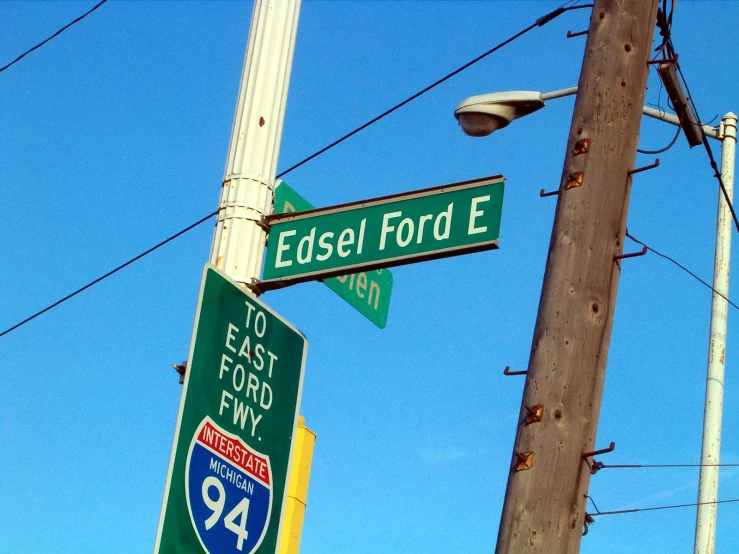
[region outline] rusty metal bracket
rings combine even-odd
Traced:
[[[583,172],[574,172],[569,175],[567,181],[564,186],[564,190],[575,188],[582,186],[584,177]],[[573,150],[573,156],[587,153],[589,150],[590,143],[588,139],[581,139],[576,144]],[[539,197],[544,197],[558,195],[563,189],[561,186],[559,190],[547,192],[543,189],[540,190]]]
[[[564,187],[555,191],[547,192],[543,189],[540,190],[539,197],[544,197],[558,195],[563,189],[566,190],[582,186],[584,177],[583,172],[576,172],[569,174],[569,175]],[[581,139],[576,144],[573,150],[573,156],[574,156],[588,152],[590,143],[588,139]]]
[[[592,515],[586,512],[585,512],[582,535],[583,536],[587,535],[589,530],[589,526],[595,523],[595,520]]]
[[[187,368],[188,363],[187,359],[180,364],[175,363],[171,365],[180,376],[179,381],[180,384],[184,384],[184,379]]]
[[[255,278],[250,278],[249,282],[242,282],[241,284],[252,292],[257,296],[258,296],[264,293],[260,286],[260,280]]]
[[[503,371],[504,375],[510,376],[517,375],[526,375],[528,371],[510,371],[510,366],[506,366]]]
[[[646,255],[648,251],[648,247],[644,246],[642,250],[638,252],[626,254],[623,254],[614,256],[614,260],[619,260],[629,258],[637,257]]]
[[[586,31],[577,32],[573,33],[572,31],[568,30],[567,33],[567,38],[572,38],[588,34],[588,33],[587,29]]]
[[[589,151],[590,141],[588,138],[578,139],[573,149],[572,155],[575,156],[590,152]]]
[[[584,176],[583,172],[574,172],[569,175],[568,180],[565,186],[565,189],[569,190],[569,189],[578,187],[582,186]]]
[[[270,226],[268,222],[267,216],[262,216],[260,220],[255,220],[255,224],[266,232],[270,232],[269,231]]]
[[[583,459],[597,455],[608,453],[609,453],[615,450],[615,442],[611,442],[608,448],[594,451],[590,452],[584,453],[581,455]]]
[[[633,169],[627,172],[628,175],[632,175],[645,171],[659,167],[660,163],[660,162],[659,158],[656,158],[655,162],[652,164],[638,168]]]
[[[516,452],[514,453],[518,462],[513,470],[517,472],[531,469],[533,465],[534,452]]]
[[[528,414],[525,423],[525,427],[533,423],[541,422],[543,417],[544,410],[544,406],[540,404],[533,406],[524,406]]]
[[[668,58],[656,59],[647,61],[648,66],[649,65],[653,65],[665,63],[676,63],[678,60],[678,54],[674,54],[676,55],[672,58]]]

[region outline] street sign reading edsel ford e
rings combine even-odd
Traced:
[[[323,283],[345,301],[378,327],[382,329],[386,326],[393,284],[393,278],[391,272],[386,269],[377,269],[372,271],[340,276],[324,279]],[[279,181],[275,187],[274,200],[274,214],[298,212],[315,209],[315,207],[283,181]]]
[[[260,289],[267,290],[295,283],[349,273],[498,248],[498,243],[504,187],[504,176],[494,177],[441,186],[408,193],[303,212],[273,215],[268,218],[268,246]]]

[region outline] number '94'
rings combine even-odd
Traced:
[[[202,490],[203,503],[213,512],[204,522],[206,530],[210,530],[221,518],[225,506],[226,496],[224,486],[218,478],[213,476],[209,476],[203,481]],[[224,527],[237,535],[237,550],[242,551],[244,542],[248,536],[246,529],[246,525],[250,501],[245,496],[223,519]],[[215,498],[211,498],[211,490],[215,488]],[[238,518],[239,522],[235,523]]]

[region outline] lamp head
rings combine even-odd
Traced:
[[[470,136],[479,137],[486,136],[499,129],[506,127],[513,120],[527,115],[544,107],[545,103],[538,91],[512,91],[474,96],[461,102],[454,113],[462,128],[463,132]]]

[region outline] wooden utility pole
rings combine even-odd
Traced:
[[[561,182],[513,455],[495,554],[579,553],[591,471],[581,455],[594,449],[621,264],[617,258],[622,252],[631,183],[630,171],[634,165],[658,0],[595,0],[593,7]]]

